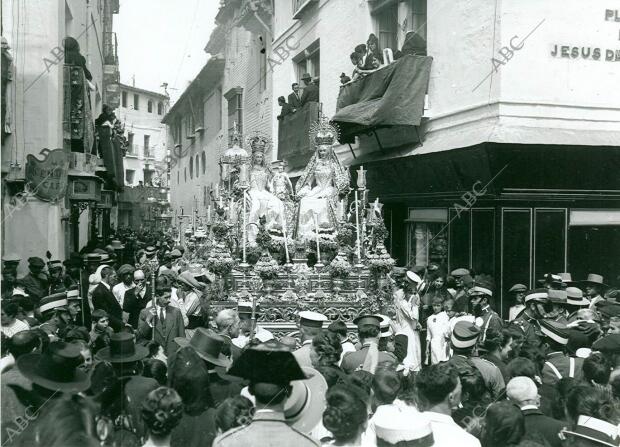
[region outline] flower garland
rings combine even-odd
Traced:
[[[367,260],[369,267],[370,272],[375,276],[379,276],[384,275],[390,272],[393,268],[395,264],[395,261],[389,254],[382,243],[377,244],[377,253],[372,253],[367,256]]]
[[[348,277],[352,270],[352,266],[348,261],[344,252],[339,252],[329,265],[328,270],[331,277],[335,279],[344,279]]]
[[[224,276],[231,272],[235,264],[235,262],[231,255],[230,251],[222,244],[217,244],[212,250],[206,262],[206,267],[212,272],[220,276]]]
[[[260,258],[257,262],[254,267],[254,272],[259,275],[262,280],[268,280],[277,278],[280,269],[277,261],[272,258],[268,251],[264,251]]]

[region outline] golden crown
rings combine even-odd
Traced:
[[[339,128],[325,116],[321,114],[318,120],[316,121],[310,126],[309,135],[311,142],[317,145],[332,145],[339,137]]]

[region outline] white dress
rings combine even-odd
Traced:
[[[250,201],[250,205],[248,217],[248,223],[252,223],[257,224],[248,226],[248,241],[253,244],[258,233],[259,218],[265,215],[267,223],[266,223],[268,230],[275,224],[281,225],[283,221],[284,209],[282,201],[266,189],[270,178],[270,172],[259,167],[254,167],[250,174],[250,187],[248,194]]]
[[[446,312],[443,311],[438,314],[434,314],[428,317],[427,322],[427,339],[430,343],[431,358],[430,359],[432,364],[436,364],[448,360],[448,342],[451,332],[449,318]]]
[[[331,203],[337,197],[337,191],[334,186],[335,170],[328,160],[320,160],[316,162],[314,171],[311,173],[306,184],[298,191],[298,195],[302,197],[300,201],[299,216],[298,235],[303,239],[315,240],[315,225],[326,225],[333,228],[333,210],[330,209]],[[310,186],[314,183],[314,187]]]
[[[405,334],[408,338],[407,354],[402,363],[405,368],[411,371],[418,371],[421,367],[421,346],[419,333],[417,327],[419,316],[419,296],[416,294],[410,296],[408,301],[403,290],[399,288],[394,294],[394,301],[396,313],[396,318],[394,322],[396,327],[395,334]]]

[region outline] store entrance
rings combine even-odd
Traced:
[[[585,279],[589,273],[597,273],[603,275],[605,282],[612,287],[620,287],[620,226],[575,226],[569,228],[568,253],[568,271],[571,272],[572,278],[576,281]]]

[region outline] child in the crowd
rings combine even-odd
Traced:
[[[440,297],[435,297],[432,301],[433,314],[427,318],[427,335],[426,354],[427,364],[429,359],[432,364],[436,364],[448,360],[448,352],[449,346],[448,341],[450,337],[450,326],[449,322],[450,318],[444,308],[444,303]]]
[[[110,337],[113,333],[113,329],[109,327],[109,317],[106,311],[100,309],[96,309],[91,313],[92,325],[92,329],[90,333],[90,341],[89,345],[91,349],[92,353],[97,353],[100,349],[109,345],[110,341]]]

